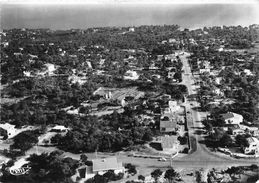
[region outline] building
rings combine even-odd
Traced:
[[[199,69],[200,74],[206,73],[206,72],[210,73],[210,69]]]
[[[173,38],[169,38],[168,41],[170,43],[178,43],[178,41],[177,40]]]
[[[124,168],[122,164],[122,162],[118,162],[117,158],[115,157],[108,157],[110,158],[100,159],[94,159],[92,160],[93,164],[92,169],[93,173],[97,174],[97,173],[101,175],[105,173],[110,170],[113,170],[115,174],[122,173],[124,173]]]
[[[170,153],[172,155],[173,153],[178,152],[179,142],[177,138],[177,136],[171,135],[166,135],[164,136],[160,136],[155,138],[152,142],[154,144],[156,144],[157,150],[165,151],[163,152],[167,154]]]
[[[222,77],[216,77],[215,79],[215,83],[218,85],[220,85],[222,80]]]
[[[180,110],[180,106],[178,104],[177,106],[177,101],[169,101],[168,103],[170,111],[173,112],[179,111]]]
[[[239,124],[243,122],[243,117],[242,115],[230,112],[223,114],[221,114],[222,119],[224,120],[226,124]]]
[[[245,154],[249,154],[253,153],[255,154],[259,153],[259,140],[257,138],[253,137],[250,137],[246,139],[248,143],[248,146],[244,148],[244,152]]]
[[[97,174],[102,175],[108,171],[111,170],[113,170],[115,174],[122,173],[126,172],[125,171],[125,169],[120,161],[119,163],[116,157],[107,157],[109,158],[101,159],[93,159],[92,161],[93,165],[91,166],[84,165],[78,168],[76,174],[71,178],[75,180],[76,183],[76,179],[75,178],[79,176],[83,181],[92,178]]]
[[[228,132],[232,135],[241,135],[245,133],[245,131],[238,126],[240,125],[235,124],[233,126],[232,124],[229,128],[228,126]]]
[[[135,31],[134,27],[130,27],[129,30],[129,32],[134,32]]]
[[[69,129],[64,126],[60,125],[57,125],[50,130],[50,131],[55,132],[61,133],[66,132],[68,132]]]
[[[160,120],[160,132],[165,133],[169,133],[176,132],[177,130],[177,125],[176,121],[171,120],[168,116],[163,116]]]
[[[169,149],[173,149],[177,150],[179,145],[179,141],[177,140],[177,136],[171,136],[165,135],[167,136],[162,136],[161,139],[161,145],[163,150]]]
[[[137,72],[135,71],[128,70],[125,74],[124,77],[125,80],[135,80],[139,79],[139,76]]]
[[[118,101],[121,105],[125,102],[125,98],[128,97],[133,97],[133,100],[136,100],[144,96],[145,93],[137,90],[137,87],[123,88],[115,88],[99,87],[95,92],[94,90],[93,95],[98,95],[108,100]]]
[[[17,128],[16,130],[15,125],[12,125],[8,123],[4,123],[6,124],[0,124],[0,127],[7,131],[8,138],[11,138],[15,136],[16,134],[17,136]]]
[[[219,96],[224,96],[224,92],[222,92],[220,88],[214,88],[213,90],[214,94],[218,95]]]

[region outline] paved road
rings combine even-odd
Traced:
[[[203,126],[201,122],[203,118],[206,118],[207,114],[204,112],[197,111],[197,108],[201,105],[196,101],[190,101],[188,98],[185,105],[186,109],[190,111],[189,116],[190,117],[188,122],[189,134],[196,139],[197,150],[191,154],[186,157],[181,161],[186,161],[191,163],[192,164],[196,164],[205,167],[210,164],[215,165],[221,165],[231,166],[235,164],[252,163],[258,163],[258,161],[245,159],[241,160],[242,159],[235,159],[226,155],[219,155],[214,153],[207,149],[207,147],[203,144],[199,142],[203,140],[204,140],[204,136],[201,135],[196,133],[199,129],[203,128]],[[187,58],[188,54],[186,53],[180,57],[183,63],[183,80],[182,84],[186,85],[188,89],[189,95],[196,94],[197,94],[197,90],[200,86],[194,85],[195,81],[195,79],[191,72],[191,71]]]
[[[259,160],[251,159],[235,159],[226,155],[219,155],[212,152],[208,150],[204,144],[199,143],[199,141],[203,140],[203,136],[196,134],[195,131],[199,128],[203,127],[201,122],[202,118],[206,117],[206,113],[197,111],[197,110],[191,108],[199,107],[199,103],[196,101],[191,101],[187,100],[185,104],[186,108],[190,111],[189,115],[190,119],[194,119],[188,121],[189,134],[196,139],[196,143],[197,147],[196,151],[191,154],[186,155],[182,155],[175,157],[172,161],[172,165],[175,169],[186,170],[198,170],[202,168],[204,169],[219,168],[225,168],[231,166],[249,165],[254,164],[259,164]],[[118,159],[124,163],[131,163],[137,166],[140,171],[140,174],[146,175],[148,173],[157,168],[165,169],[170,166],[170,161],[162,162],[156,159],[142,158],[128,157],[126,153],[118,153],[117,155]],[[194,86],[194,78],[191,73],[190,67],[186,57],[189,55],[185,53],[185,54],[180,57],[183,63],[183,69],[184,71],[183,76],[183,80],[182,84],[184,84],[187,86],[189,94],[196,94],[198,86]],[[44,147],[34,147],[25,154],[27,155],[35,153],[50,152],[57,149],[56,148]],[[69,157],[76,159],[80,159],[80,154],[64,153]],[[90,153],[86,155],[91,159],[95,158],[95,153]],[[110,156],[107,154],[105,155],[98,155],[98,158]]]

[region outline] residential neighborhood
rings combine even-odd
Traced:
[[[153,25],[131,25],[125,26],[95,26],[84,28],[59,29],[43,28],[3,28],[0,33],[1,41],[0,49],[1,57],[1,90],[0,155],[0,182],[27,183],[31,182],[82,183],[106,183],[110,182],[121,183],[161,183],[165,182],[212,183],[225,182],[256,183],[259,179],[259,46],[259,24],[243,25],[202,26],[198,28],[185,28],[185,26],[175,24]]]

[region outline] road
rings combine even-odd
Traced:
[[[197,147],[196,151],[184,158],[184,161],[187,161],[201,166],[201,168],[206,168],[204,167],[211,165],[209,164],[215,165],[219,165],[221,164],[227,166],[242,164],[245,162],[253,163],[257,163],[256,162],[255,160],[247,160],[235,159],[231,157],[224,155],[219,155],[210,151],[205,145],[206,144],[199,143],[204,140],[204,136],[196,132],[200,130],[203,128],[203,124],[201,122],[205,117],[206,119],[207,114],[206,112],[202,112],[197,110],[200,106],[200,105],[196,100],[194,101],[187,98],[186,103],[185,101],[186,110],[191,112],[188,114],[187,112],[188,118],[187,116],[188,123],[189,133],[191,137],[195,138]],[[187,58],[189,54],[185,52],[185,54],[180,56],[181,59],[183,63],[183,75],[182,80],[183,78],[182,84],[186,85],[188,90],[189,95],[193,95],[197,94],[197,90],[200,86],[195,85],[195,77],[192,75],[190,66]]]
[[[186,155],[182,155],[175,157],[172,161],[172,166],[177,170],[185,171],[189,170],[193,171],[193,170],[217,168],[226,168],[230,166],[242,166],[254,164],[259,164],[259,161],[254,159],[235,159],[226,155],[220,155],[212,152],[203,144],[199,142],[205,138],[195,132],[203,127],[201,120],[206,117],[206,113],[198,111],[195,108],[199,107],[199,103],[196,101],[191,101],[187,98],[185,102],[186,111],[190,111],[188,118],[188,124],[189,132],[190,136],[194,138],[196,142],[197,149],[193,153]],[[164,170],[170,166],[170,161],[162,162],[156,159],[144,158],[130,157],[124,152],[112,154],[117,156],[118,160],[124,163],[131,163],[135,165],[138,169],[140,174],[145,175],[150,174],[151,171],[157,168]],[[194,85],[195,79],[191,72],[191,70],[187,58],[188,54],[186,53],[183,55],[179,55],[183,63],[183,79],[182,84],[186,85],[188,89],[189,94],[196,94],[198,86]],[[52,151],[57,149],[53,147],[47,147],[35,146],[25,153],[27,156],[34,153],[52,152]],[[80,154],[75,154],[66,152],[65,155],[74,159],[80,159]],[[86,153],[90,160],[97,157],[95,153]],[[112,155],[107,153],[103,154],[99,153],[98,158],[103,158]]]

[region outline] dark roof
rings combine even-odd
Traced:
[[[168,121],[162,121],[161,119],[160,124],[160,128],[176,128],[176,122]]]
[[[225,120],[229,119],[234,117],[233,113],[224,113],[226,114],[221,114],[221,117]]]

